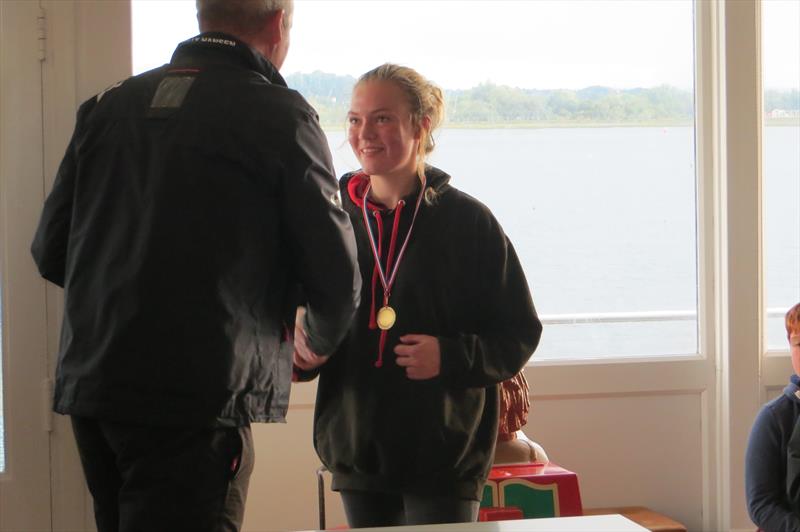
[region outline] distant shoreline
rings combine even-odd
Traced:
[[[603,128],[642,128],[689,127],[693,125],[693,121],[681,120],[674,121],[634,122],[607,122],[585,121],[550,122],[464,122],[450,123],[446,122],[442,125],[442,129],[542,129]],[[779,118],[777,119],[767,119],[764,125],[770,127],[800,127],[800,119],[794,118]],[[346,127],[340,123],[322,123],[323,128],[330,131],[342,131]]]

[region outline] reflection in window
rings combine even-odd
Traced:
[[[762,4],[763,44],[763,100],[764,122],[763,139],[764,253],[766,324],[765,342],[767,350],[787,350],[784,313],[800,299],[800,3],[793,1],[764,0]]]
[[[344,141],[344,119],[354,78],[386,60],[412,66],[446,89],[448,121],[439,136],[431,162],[453,175],[453,184],[483,201],[492,209],[509,235],[526,270],[536,305],[547,326],[536,359],[697,354],[696,167],[695,163],[693,2],[687,0],[635,2],[619,1],[496,1],[491,4],[489,25],[485,3],[437,1],[306,1],[296,3],[291,49],[283,70],[288,82],[314,104],[327,131],[338,174],[358,168]],[[170,33],[169,25],[156,29],[155,2],[133,1],[134,66],[137,72],[167,61],[174,43],[192,32]],[[184,20],[193,16],[187,4]]]

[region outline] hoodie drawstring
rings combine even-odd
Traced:
[[[377,280],[379,273],[379,267],[376,261],[374,266],[371,287],[371,307],[369,323],[369,327],[372,331],[377,328],[375,297]],[[376,209],[372,211],[376,219],[378,238],[378,256],[381,256],[382,252],[383,226],[380,211]]]

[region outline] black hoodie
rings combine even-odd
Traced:
[[[498,383],[518,373],[538,345],[542,329],[532,302],[525,276],[512,246],[496,219],[485,205],[448,184],[450,176],[430,166],[426,170],[428,185],[438,193],[432,203],[423,200],[391,294],[390,304],[397,312],[396,324],[386,333],[385,348],[380,354],[380,330],[375,327],[374,311],[382,305],[383,289],[374,272],[375,264],[361,209],[367,176],[359,173],[345,175],[340,182],[343,206],[354,226],[363,283],[359,310],[344,344],[321,369],[314,426],[315,447],[324,464],[333,472],[333,488],[429,494],[448,494],[478,500],[491,464],[498,422]],[[437,336],[441,351],[441,375],[427,381],[410,380],[396,363],[393,350],[402,335],[411,333]],[[388,259],[392,228],[396,226],[394,261],[411,223],[419,188],[392,212],[370,204],[370,210],[378,209],[380,214],[373,217],[373,234],[382,241],[382,263]],[[399,210],[400,220],[394,223]]]

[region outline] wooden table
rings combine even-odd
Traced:
[[[584,515],[620,514],[637,523],[644,527],[651,532],[686,532],[687,528],[682,524],[666,516],[657,513],[645,507],[637,506],[631,507],[616,507],[604,508],[584,509]]]
[[[357,532],[420,532],[424,531],[437,532],[648,532],[647,529],[620,515],[597,515],[593,516],[529,519],[488,522],[391,527],[369,528],[359,528]]]

